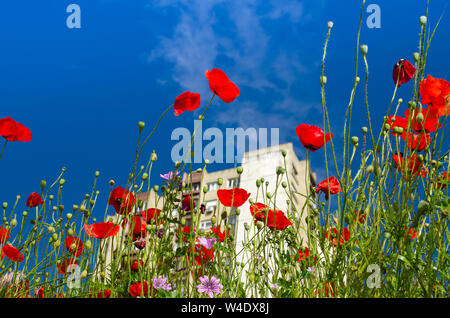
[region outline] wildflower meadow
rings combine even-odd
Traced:
[[[447,80],[428,73],[426,61],[434,58],[429,53],[435,32],[439,32],[439,21],[432,26],[427,17],[428,8],[408,30],[418,34],[417,51],[400,57],[392,70],[392,91],[377,91],[391,101],[385,108],[384,122],[372,122],[369,88],[370,49],[360,34],[365,1],[362,1],[360,22],[356,38],[353,78],[349,100],[340,102],[345,115],[344,132],[331,131],[330,121],[334,120],[327,109],[327,59],[329,39],[333,37],[334,22],[323,21],[324,44],[320,74],[312,78],[320,92],[323,124],[319,127],[307,122],[299,122],[297,127],[282,127],[296,137],[297,145],[306,151],[307,172],[314,160],[325,158],[326,177],[302,193],[292,190],[286,165],[277,168],[277,184],[267,184],[262,177],[254,180],[258,193],[236,186],[227,190],[220,180],[217,192],[217,206],[209,230],[199,229],[205,195],[209,190],[201,180],[199,202],[194,202],[192,175],[204,171],[210,163],[204,159],[203,167],[194,171],[186,156],[194,156],[194,150],[185,152],[185,160],[177,161],[167,174],[157,175],[152,171],[159,164],[157,144],[165,141],[153,139],[160,122],[183,117],[186,113],[201,110],[198,121],[203,122],[213,104],[229,104],[240,98],[239,84],[226,69],[212,67],[197,77],[209,84],[211,95],[204,96],[188,90],[173,99],[172,105],[161,105],[161,118],[150,118],[136,123],[137,145],[126,183],[120,184],[110,180],[108,200],[99,200],[98,182],[101,171],[94,172],[92,187],[79,202],[63,201],[66,168],[53,180],[36,180],[36,192],[18,195],[13,204],[3,203],[0,227],[0,298],[333,298],[447,298],[449,294],[449,219],[450,199],[448,195],[450,156],[447,141],[446,120],[450,110],[450,86]],[[8,146],[12,143],[25,147],[31,142],[34,123],[28,127],[20,123],[21,119],[3,114],[0,123],[1,148],[0,161],[11,151]],[[237,244],[235,236],[230,232],[230,217],[234,212],[238,217],[245,202],[249,202],[253,222],[236,224],[247,233],[243,244]],[[351,136],[350,131],[357,92],[363,94],[366,119],[359,136]],[[278,208],[277,193],[286,193],[289,199],[286,211]],[[141,193],[158,193],[157,201],[161,208],[141,198]],[[410,84],[409,98],[398,98],[397,93],[406,82]],[[338,138],[343,139],[343,149],[337,149],[334,142]],[[146,148],[156,149],[149,157],[141,155]],[[236,167],[236,179],[244,172],[242,167]],[[305,203],[299,208],[293,204],[296,198]],[[1,179],[1,187],[7,187],[7,180]],[[279,157],[284,158],[287,152],[279,151]],[[186,215],[193,221],[186,223]]]

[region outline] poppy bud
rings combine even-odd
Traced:
[[[284,180],[282,183],[282,187],[285,188],[287,187],[287,184]]]
[[[67,233],[68,233],[68,236],[74,236],[74,232],[73,229],[69,229]]]
[[[401,135],[402,134],[404,130],[403,127],[395,126],[393,129],[393,131],[397,134]]]
[[[158,184],[157,186],[156,184],[153,188],[155,192],[158,192],[159,188]]]
[[[181,219],[181,224],[184,226],[186,224],[186,220],[184,219],[185,218]]]
[[[202,172],[202,168],[198,168],[196,171],[197,173],[201,173]]]
[[[200,121],[204,119],[204,116],[203,115],[199,115],[198,117],[198,121],[199,119]]]
[[[272,198],[272,194],[271,194],[267,192],[266,195],[267,198],[270,199]]]
[[[27,211],[24,211],[22,215],[24,216],[22,217],[27,217],[28,213]]]
[[[175,169],[177,169],[181,166],[181,162],[177,161],[175,164]]]
[[[374,169],[373,165],[369,165],[368,167],[367,165],[366,172],[370,174],[371,173],[375,170]]]
[[[284,173],[284,169],[280,166],[278,166],[276,172],[278,175],[283,174]]]
[[[248,223],[244,223],[244,226],[245,230],[249,231],[248,230],[250,229]]]
[[[89,251],[91,250],[92,246],[92,242],[89,240],[88,240],[84,243],[84,247]]]
[[[423,122],[424,118],[423,114],[421,113],[423,112],[419,112],[416,116],[416,121],[419,125],[420,124]]]
[[[420,54],[418,52],[414,52],[413,55],[414,61],[417,62],[418,62],[420,58]]]
[[[48,230],[50,233],[54,233],[55,232],[55,228],[53,226],[49,226],[48,229]]]
[[[223,179],[222,178],[218,178],[217,181],[217,182],[220,187],[223,183]]]
[[[252,282],[255,280],[255,275],[252,273],[253,274],[249,275],[249,281]]]
[[[58,235],[55,233],[52,234],[52,238],[55,242],[58,238]]]
[[[259,187],[260,187],[261,183],[261,181],[260,180],[256,180],[256,186]]]
[[[59,248],[61,244],[62,243],[58,240],[54,242],[54,246],[55,248]]]
[[[139,131],[142,131],[143,130],[145,126],[145,122],[141,121],[138,122],[138,127]]]
[[[385,131],[389,131],[391,127],[390,125],[386,123],[385,125],[384,123],[384,129]]]
[[[368,52],[368,46],[366,45],[361,45],[360,48],[362,55],[365,56]]]
[[[357,147],[356,146],[358,145],[359,139],[357,136],[353,136],[351,139],[353,146]]]
[[[227,212],[228,211],[224,210],[223,211],[221,214],[222,219],[226,219],[227,217]]]
[[[142,178],[143,181],[147,180],[148,176],[148,174],[147,173],[143,173]]]
[[[416,103],[413,101],[409,101],[408,103],[408,107],[410,110],[414,110],[416,107]]]
[[[211,222],[213,225],[216,224],[217,220],[215,216],[212,216],[211,221]]]
[[[206,158],[204,162],[205,164],[206,165],[207,165],[211,162],[207,159]]]
[[[45,180],[41,180],[40,185],[42,191],[46,186],[46,181]]]
[[[361,128],[363,134],[366,134],[368,130],[367,127],[365,127],[365,126]]]
[[[157,160],[157,156],[155,152],[153,151],[151,155],[150,160],[153,162]]]
[[[235,214],[239,216],[240,214],[240,210],[238,207],[235,212]]]
[[[257,225],[256,223],[258,229],[261,229],[264,225],[265,224],[261,221],[257,221]]]
[[[59,205],[58,208],[60,212],[61,210],[61,213],[64,209],[64,205]]]
[[[282,156],[285,157],[286,157],[287,153],[286,150],[283,149],[282,152]]]
[[[421,25],[421,26],[425,26],[427,23],[427,17],[425,16],[421,16],[419,20]]]
[[[86,270],[85,270],[81,272],[80,277],[82,279],[86,278],[88,273],[87,272]]]
[[[61,187],[62,186],[65,184],[66,180],[65,179],[61,179],[59,183]]]
[[[3,209],[6,209],[8,205],[8,203],[7,202],[3,202],[2,207],[3,205]]]
[[[17,224],[16,216],[14,214],[14,218],[11,222],[11,227],[14,228]]]
[[[239,175],[242,174],[243,170],[243,167],[241,166],[237,168],[237,172]]]
[[[357,76],[355,80],[357,84],[358,83],[360,82],[360,77]]]
[[[109,182],[110,186],[114,186],[115,182],[114,180],[110,180]]]
[[[328,21],[327,25],[329,30],[330,29],[333,27],[334,23],[332,21]]]

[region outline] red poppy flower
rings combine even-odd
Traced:
[[[191,199],[189,195],[185,197],[182,202],[182,205],[181,209],[185,211],[190,211],[195,208],[195,201],[192,199]]]
[[[111,292],[111,290],[107,289],[97,293],[96,298],[110,298]]]
[[[250,206],[250,211],[255,219],[255,224],[257,224],[257,221],[260,221],[267,225],[268,228],[273,231],[276,230],[283,230],[293,224],[289,220],[281,210],[272,210],[264,204],[260,203],[255,203]]]
[[[116,187],[111,193],[108,204],[113,206],[117,214],[129,214],[132,210],[134,206],[135,202],[135,199],[133,194],[127,190],[124,189],[120,187]]]
[[[38,298],[45,298],[44,293],[44,287],[42,286],[40,287],[36,290],[35,297]]]
[[[0,228],[0,245],[5,243],[11,236],[10,232],[5,228],[1,227]]]
[[[186,226],[182,228],[180,232],[178,232],[179,236],[181,234],[182,239],[186,242],[188,242],[188,238],[192,238],[195,234],[195,230],[194,229],[192,234],[191,232],[191,228],[187,226]]]
[[[297,262],[302,262],[300,261],[304,260],[310,256],[309,249],[308,247],[304,247],[303,249],[299,249],[298,255]],[[313,261],[315,258],[316,257],[313,257]]]
[[[415,239],[418,238],[418,234],[415,229],[416,228],[411,228],[407,230],[407,234],[411,239]]]
[[[141,269],[144,265],[144,264],[142,260],[138,260],[140,261],[134,261],[130,266],[131,271],[136,272],[138,272],[140,268]]]
[[[439,189],[443,189],[447,187],[448,183],[450,183],[450,174],[447,173],[447,171],[442,174],[442,175],[437,178],[437,186]],[[1,234],[0,234],[0,238],[1,238]],[[1,229],[0,232],[1,233]],[[0,241],[1,243],[1,240]]]
[[[115,226],[113,222],[99,222],[101,223],[97,223],[90,225],[85,224],[84,227],[86,234],[91,237],[99,239],[103,239],[108,237],[117,235],[119,230],[120,230],[120,226],[116,224]]]
[[[41,197],[38,193],[34,192],[32,193],[31,193],[27,199],[26,203],[27,207],[32,208],[36,207],[43,203],[43,201]]]
[[[401,136],[401,137],[405,142],[406,143],[408,148],[412,150],[416,150],[416,152],[420,152],[426,149],[431,143],[431,139],[429,134],[427,134],[423,133],[419,135],[412,133],[410,133],[410,137],[408,139],[406,132],[404,132]]]
[[[163,220],[159,218],[161,211],[160,209],[151,208],[144,211],[141,211],[140,213],[144,219],[147,224],[158,224],[158,220],[160,225],[163,223]]]
[[[187,91],[176,97],[174,105],[174,112],[176,116],[177,116],[184,112],[185,111],[193,111],[199,107],[200,105],[200,94],[196,93],[192,93],[189,91]]]
[[[66,247],[68,251],[78,257],[81,255],[83,247],[83,244],[81,240],[75,237],[69,236],[66,239]]]
[[[438,129],[443,125],[438,123],[439,118],[434,118],[430,115],[430,107],[416,110],[411,117],[410,129],[417,133],[429,133],[434,132]],[[400,116],[390,116],[387,122],[391,127],[392,130],[395,127],[399,127],[403,128],[406,134],[406,132],[410,115],[410,111],[408,108],[404,113],[404,118]],[[420,124],[416,119],[418,112],[422,113],[424,119]],[[395,135],[395,133],[392,134]]]
[[[240,91],[238,87],[231,81],[229,79],[225,73],[219,69],[215,68],[210,71],[206,70],[205,75],[209,82],[209,86],[212,92],[222,99],[225,103],[229,103],[233,101],[240,95]]]
[[[23,255],[18,249],[11,245],[4,245],[2,248],[2,253],[1,258],[3,259],[5,256],[11,260],[17,262],[22,262],[24,257]]]
[[[450,84],[446,80],[434,78],[429,74],[426,79],[423,79],[420,83],[420,92],[422,104],[429,106],[430,110],[430,116],[434,118],[444,116],[450,114]]]
[[[324,135],[324,133],[322,129],[316,126],[305,124],[299,124],[296,129],[296,133],[299,138],[302,145],[307,149],[313,152],[323,147],[325,143],[329,141],[333,137],[333,133],[328,133]]]
[[[140,215],[132,215],[129,222],[128,217],[124,219],[124,220],[122,224],[122,228],[125,228],[126,224],[130,222],[129,226],[129,230],[134,234],[140,234],[145,237],[145,231],[146,223]]]
[[[219,200],[224,206],[229,207],[239,207],[243,205],[247,200],[250,197],[251,193],[247,193],[247,191],[243,189],[239,188],[236,188],[232,189],[225,189],[217,190],[217,195]]]
[[[210,229],[214,234],[216,238],[217,238],[219,242],[224,242],[226,237],[229,237],[231,235],[229,231],[227,230],[226,229],[223,233],[218,227],[211,227]]]
[[[60,274],[67,274],[68,271],[73,269],[69,268],[75,266],[78,266],[76,259],[72,258],[71,259],[67,259],[62,262],[58,265],[59,273]]]
[[[142,291],[143,293],[144,294],[142,295],[147,296],[149,289],[148,283],[145,281],[143,281],[141,285],[141,282],[133,283],[129,288],[129,293],[134,297],[142,296],[141,295]]]
[[[356,215],[354,219],[355,223],[357,221],[358,223],[363,224],[365,223],[365,219],[366,217],[364,213],[365,212],[354,211],[354,212]]]
[[[197,243],[194,247],[194,251],[191,245],[188,253],[189,256],[193,254],[198,265],[206,264],[207,263],[213,259],[215,250],[214,248],[209,249]]]
[[[326,235],[326,239],[327,239],[332,242],[332,243],[336,248],[337,243],[337,239],[336,238],[338,235],[338,231],[335,227],[330,230],[327,230]],[[348,228],[343,228],[343,231],[340,236],[340,247],[341,245],[349,240],[349,232]]]
[[[4,137],[7,141],[18,141],[29,142],[31,139],[31,133],[30,129],[19,123],[18,123],[9,117],[5,117],[7,118],[0,119],[0,136]]]
[[[421,173],[422,164],[418,159],[416,155],[412,154],[411,155],[408,161],[407,166],[406,168],[405,165],[405,160],[403,159],[403,155],[401,152],[400,154],[396,154],[392,156],[393,159],[396,165],[397,170],[403,173],[405,172],[405,168],[407,169],[407,173],[409,176],[416,177]],[[404,177],[406,178],[406,174]]]
[[[399,88],[401,85],[406,83],[411,80],[414,76],[416,69],[411,63],[404,59],[400,59],[394,66],[393,71],[393,76],[394,84],[395,82]]]
[[[321,191],[326,194],[326,198],[328,198],[328,193],[333,195],[338,193],[341,191],[339,181],[333,176],[332,176],[328,179],[326,179],[320,182],[316,187],[316,193],[320,192]]]

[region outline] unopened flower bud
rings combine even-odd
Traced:
[[[158,185],[154,185],[153,189],[154,189],[155,192],[158,192],[159,188],[159,186]]]
[[[228,211],[224,210],[223,211],[221,214],[222,219],[226,219],[228,215],[227,216],[227,212]]]
[[[427,17],[425,16],[421,16],[419,20],[421,25],[421,26],[425,26],[427,23]]]
[[[8,205],[8,203],[7,202],[3,202],[2,207],[3,205],[3,209],[6,209]]]
[[[205,165],[207,165],[211,162],[207,159],[204,160]]]
[[[114,186],[115,182],[114,180],[110,180],[109,182],[110,186]]]
[[[361,45],[360,48],[362,55],[365,56],[368,52],[368,46],[366,45]]]
[[[203,188],[203,193],[207,193],[208,191],[208,186],[205,185]]]
[[[199,119],[200,121],[204,119],[204,116],[203,115],[199,115],[198,117],[198,121]]]
[[[88,274],[89,273],[85,270],[81,272],[80,277],[82,279],[86,278]]]
[[[54,243],[54,247],[57,248],[59,248],[61,244],[62,243],[58,240],[57,239]]]
[[[280,175],[284,173],[284,169],[280,166],[278,166],[276,172],[277,175]]]
[[[181,166],[181,162],[179,161],[178,160],[175,164],[175,169],[177,169]]]
[[[41,180],[40,185],[42,191],[46,186],[46,181],[45,180]]]
[[[67,233],[68,233],[68,236],[74,236],[74,232],[73,229],[69,229]]]
[[[258,179],[257,181],[256,179],[256,186],[259,187],[260,187],[261,183],[262,182]]]
[[[153,151],[151,155],[150,160],[153,162],[157,160],[157,156],[155,152]]]
[[[419,112],[416,116],[416,121],[419,125],[420,124],[423,122],[424,118],[423,114],[421,113],[423,112]]]
[[[357,136],[353,136],[351,139],[351,141],[354,147],[355,145],[355,147],[358,146],[359,138]]]
[[[384,123],[384,129],[385,131],[389,131],[391,127],[390,125],[386,123],[385,125]]]
[[[394,133],[401,135],[402,134],[404,130],[403,127],[395,126],[393,129]]]
[[[100,173],[99,171],[95,171],[95,177],[99,177]]]
[[[320,82],[322,86],[326,84],[327,82],[327,77],[325,76],[321,76],[320,78]]]
[[[420,54],[418,52],[414,52],[413,55],[414,61],[417,62],[418,62],[420,58]]]
[[[285,188],[287,187],[287,184],[284,180],[282,183],[282,187]]]
[[[248,223],[244,223],[244,227],[247,232],[250,228]]]
[[[361,128],[363,134],[366,134],[368,130],[368,128],[364,126]]]
[[[215,216],[212,216],[211,221],[211,222],[213,225],[216,224],[217,220]]]
[[[148,174],[147,173],[143,173],[142,176],[142,180],[144,181],[148,179]]]
[[[332,21],[328,21],[327,26],[328,26],[328,30],[329,29],[333,28],[334,23]]]
[[[416,103],[413,101],[409,101],[408,103],[408,107],[410,110],[414,110],[416,107]]]
[[[60,186],[63,186],[65,184],[66,180],[64,179],[60,179],[60,183],[59,181]]]
[[[91,250],[92,246],[92,242],[89,240],[87,240],[84,244],[85,248],[89,251]]]
[[[143,130],[145,126],[145,122],[141,121],[138,122],[138,127],[139,131],[142,131]]]
[[[223,179],[222,178],[218,178],[217,181],[217,182],[220,187],[223,183]]]
[[[243,170],[243,167],[241,166],[236,169],[238,170],[236,170],[239,175],[242,174]]]
[[[258,229],[261,229],[263,227],[264,223],[261,221],[257,221],[257,225],[256,223]]]
[[[370,174],[371,173],[375,170],[374,169],[373,165],[369,165],[368,167],[367,165],[366,172]]]

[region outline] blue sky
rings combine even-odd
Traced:
[[[151,177],[156,184],[160,183],[159,174],[173,168],[170,152],[176,142],[169,138],[176,127],[187,127],[192,133],[194,121],[212,96],[204,72],[215,67],[224,70],[241,91],[241,95],[232,104],[226,104],[216,98],[206,115],[203,127],[234,128],[280,128],[280,142],[293,142],[300,160],[306,156],[295,134],[295,127],[302,122],[322,126],[320,90],[319,80],[322,51],[329,19],[334,22],[326,62],[327,88],[326,95],[336,147],[340,151],[345,112],[353,82],[356,35],[361,2],[354,0],[344,1],[257,0],[219,1],[71,0],[21,1],[5,0],[0,6],[0,26],[2,33],[0,56],[0,119],[9,116],[30,128],[33,134],[31,143],[10,142],[0,162],[0,200],[13,204],[18,193],[24,198],[21,209],[28,194],[39,189],[40,179],[55,180],[63,166],[67,167],[63,197],[66,207],[79,203],[91,189],[95,171],[99,170],[100,205],[95,209],[102,216],[109,190],[108,181],[114,179],[117,185],[124,185],[134,159],[139,121],[146,121],[145,137],[164,109],[172,104],[176,96],[187,90],[201,94],[202,107],[194,112],[186,112],[176,118],[171,111],[164,119],[143,152],[143,165],[154,148],[159,157]],[[412,53],[418,50],[419,17],[425,13],[426,1],[396,1],[378,0],[365,3],[379,5],[381,10],[381,29],[370,29],[364,24],[370,13],[364,13],[360,42],[369,46],[369,103],[376,132],[393,93],[392,67],[400,57],[412,61]],[[426,74],[449,80],[448,44],[450,29],[446,0],[433,0],[429,12],[429,24],[433,28],[440,16],[445,14],[430,48]],[[361,137],[360,127],[367,124],[361,85],[358,90],[353,115],[352,134]],[[69,29],[66,25],[66,6],[76,2],[81,8],[81,29]],[[313,153],[313,169],[321,180],[325,177],[323,169],[323,152]],[[407,100],[411,93],[412,82],[399,88],[397,96]],[[207,169],[214,170],[229,168],[227,164],[215,164]],[[359,67],[359,77],[364,78],[363,63]]]

